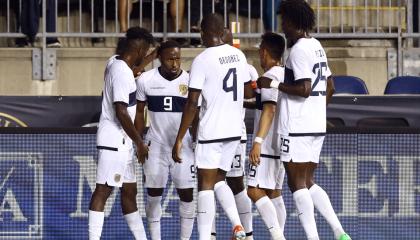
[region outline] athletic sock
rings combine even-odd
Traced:
[[[283,198],[284,197],[280,196],[272,199],[271,200],[276,210],[278,222],[279,222],[279,225],[282,230],[283,234],[284,233],[286,218],[287,216],[286,209]]]
[[[124,217],[129,227],[129,228],[133,234],[135,239],[138,240],[146,240],[146,235],[142,220],[142,219],[138,211],[135,211],[135,212],[124,215]]]
[[[234,196],[236,204],[240,219],[245,231],[248,235],[252,234],[253,229],[252,222],[252,203],[247,194],[246,190],[243,190],[243,191],[235,195]]]
[[[101,212],[89,210],[89,215],[88,213],[89,219],[88,227],[89,233],[89,240],[98,240],[100,239],[104,221],[104,212]]]
[[[259,213],[271,235],[272,239],[277,240],[282,239],[283,235],[278,223],[276,211],[274,206],[270,199],[266,196],[264,196],[256,201],[255,204]]]
[[[180,217],[181,231],[180,236],[181,234],[181,239],[189,239],[191,236],[193,228],[195,216],[195,213],[196,207],[194,202],[186,202],[180,201],[179,204],[179,211]]]
[[[161,240],[160,221],[162,213],[161,206],[161,201],[162,197],[160,196],[154,197],[147,195],[146,213],[150,235],[150,236],[152,240]]]
[[[213,220],[215,216],[215,206],[214,191],[212,190],[205,190],[203,191],[199,191],[198,193],[197,218],[197,222],[199,235],[199,239],[202,240],[206,240],[210,239]]]
[[[319,186],[315,184],[309,189],[310,193],[315,207],[327,221],[332,229],[334,233],[335,237],[335,239],[339,239],[341,235],[345,233],[339,220],[333,208],[329,198],[326,192]]]
[[[230,188],[226,183],[225,181],[220,181],[215,184],[214,189],[215,194],[220,204],[224,210],[227,216],[230,220],[233,226],[240,225],[241,225],[241,223],[233,194]]]
[[[302,226],[304,229],[308,239],[319,239],[314,215],[314,207],[311,196],[308,189],[304,188],[305,189],[300,189],[294,192],[293,194],[293,198],[298,212],[298,216]]]

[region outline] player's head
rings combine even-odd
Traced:
[[[266,33],[261,36],[262,39],[259,51],[261,66],[264,70],[266,68],[268,63],[271,62],[281,62],[282,57],[284,53],[285,47],[285,42],[284,38],[280,35],[275,33],[269,32]]]
[[[171,40],[164,42],[160,45],[160,46],[157,53],[161,64],[160,70],[163,75],[165,75],[164,77],[170,78],[172,79],[176,77],[180,74],[181,70],[180,66],[181,64],[181,51],[179,43],[175,41]]]
[[[120,39],[118,43],[116,53],[121,56],[125,56],[131,59],[131,60],[135,65],[139,65],[145,56],[150,46],[154,41],[153,37],[148,30],[138,27],[132,27],[127,30],[125,38]]]
[[[224,29],[224,23],[223,19],[219,14],[213,13],[204,17],[201,22],[201,36],[203,43],[204,46],[209,47],[217,45],[223,42],[221,39],[223,35]]]
[[[233,44],[233,35],[230,29],[228,28],[224,28],[223,37],[222,35],[222,40],[223,42],[232,46]]]
[[[309,32],[314,28],[315,24],[315,15],[313,10],[308,3],[304,0],[282,0],[280,6],[280,13],[282,20],[282,29],[285,34],[287,39],[292,39],[292,40],[296,39],[298,35],[303,35]]]

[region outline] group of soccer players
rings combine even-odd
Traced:
[[[315,23],[314,12],[304,0],[284,0],[281,4],[282,27],[290,49],[286,64],[282,67],[282,58],[286,46],[283,37],[274,33],[267,33],[262,36],[259,52],[260,64],[265,73],[259,78],[254,67],[248,64],[245,55],[238,49],[232,46],[232,34],[224,26],[223,18],[216,14],[205,16],[201,23],[201,38],[206,49],[194,59],[189,73],[181,69],[181,48],[175,41],[163,42],[157,50],[146,56],[154,37],[147,31],[138,27],[130,28],[118,44],[116,55],[110,58],[106,67],[101,116],[97,136],[98,159],[97,182],[89,207],[89,239],[100,239],[104,218],[104,206],[114,186],[121,188],[121,208],[130,229],[136,239],[147,239],[136,201],[137,192],[133,154],[135,150],[138,161],[143,164],[144,182],[147,192],[146,216],[151,239],[156,240],[161,239],[160,219],[162,214],[161,205],[162,195],[170,173],[179,196],[180,235],[172,238],[190,239],[196,214],[200,240],[215,239],[215,199],[219,202],[232,224],[232,238],[237,240],[252,239],[252,200],[273,239],[284,239],[284,228],[286,220],[286,210],[281,193],[285,172],[298,214],[299,219],[308,239],[319,239],[314,216],[314,206],[331,226],[336,239],[349,240],[336,215],[326,192],[314,182],[314,172],[317,166],[326,130],[326,105],[334,90],[325,52],[318,40],[308,35]],[[244,184],[246,130],[244,122],[245,108],[255,108],[253,143],[249,156],[249,169],[247,175],[247,190]],[[161,66],[138,75],[137,71],[156,56],[160,59]],[[144,139],[146,105],[150,116],[150,126]],[[196,209],[193,192],[196,183],[198,192]],[[257,86],[251,83],[257,79]]]

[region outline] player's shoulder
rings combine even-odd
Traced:
[[[285,72],[284,67],[280,66],[274,66],[271,68],[263,74],[263,76],[280,82],[284,82],[284,76]]]

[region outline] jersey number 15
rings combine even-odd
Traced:
[[[223,90],[228,93],[229,92],[233,92],[233,101],[237,101],[237,79],[236,68],[230,68],[225,76],[223,80]],[[228,81],[231,77],[232,75],[232,86],[228,87]]]

